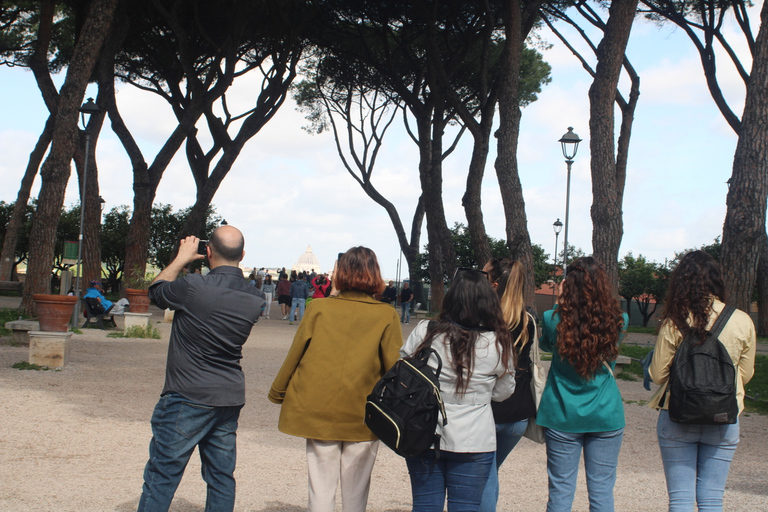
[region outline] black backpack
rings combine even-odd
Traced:
[[[728,352],[718,338],[735,309],[730,306],[725,306],[703,343],[692,333],[684,336],[671,366],[668,385],[669,403],[669,416],[672,421],[685,424],[702,424],[711,425],[736,423],[738,414],[738,404],[736,398],[736,369]]]
[[[438,381],[442,366],[442,362],[438,354],[431,348],[425,348],[413,356],[402,358],[380,379],[367,399],[365,414],[365,423],[380,440],[399,455],[408,457],[424,454],[433,444],[437,453],[439,449],[440,437],[436,432],[440,413],[443,418],[443,427],[448,423]],[[426,364],[432,353],[437,359],[438,365],[436,373]]]

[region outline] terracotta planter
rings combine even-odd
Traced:
[[[133,313],[148,313],[150,302],[148,295],[148,290],[133,289],[127,288],[126,291],[126,297],[129,302],[130,312]]]
[[[36,304],[39,323],[41,331],[66,332],[69,330],[69,326],[78,297],[73,296],[69,296],[42,294],[33,294],[33,299]]]

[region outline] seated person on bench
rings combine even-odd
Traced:
[[[109,314],[114,306],[112,302],[105,298],[101,290],[101,282],[93,280],[95,281],[91,281],[90,285],[87,291],[83,297],[84,299],[90,297],[97,298],[104,308],[104,315]]]

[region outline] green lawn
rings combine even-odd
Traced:
[[[655,334],[657,334],[657,327],[629,326],[625,329],[629,333]]]
[[[753,377],[745,387],[746,396],[750,398],[745,399],[745,410],[748,412],[756,412],[762,414],[768,414],[768,356],[762,355],[757,355],[755,363],[755,373]]]

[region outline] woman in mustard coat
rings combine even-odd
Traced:
[[[269,392],[269,400],[282,405],[278,427],[281,432],[307,439],[306,447],[309,478],[309,494],[308,507],[310,512],[334,512],[337,485],[341,478],[343,510],[347,512],[365,511],[367,503],[371,475],[379,444],[378,440],[363,423],[366,398],[382,375],[397,361],[402,343],[402,331],[397,313],[390,305],[374,300],[373,295],[381,293],[385,287],[374,251],[364,247],[355,247],[343,254],[338,261],[333,277],[333,286],[341,292],[337,296],[310,302],[299,326],[288,354]]]

